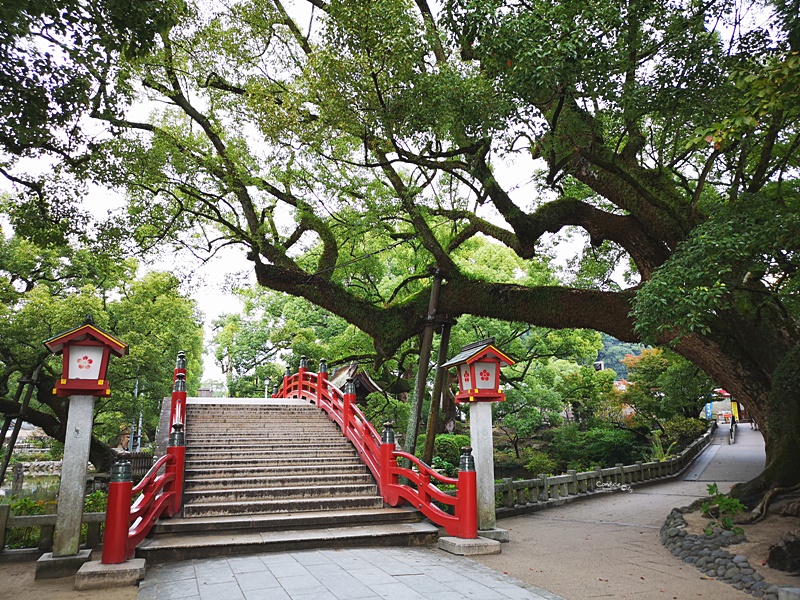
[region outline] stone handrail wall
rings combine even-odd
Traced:
[[[674,457],[658,462],[646,462],[638,461],[632,465],[617,464],[615,467],[603,468],[598,467],[591,471],[578,473],[573,469],[562,475],[555,476],[541,475],[537,478],[517,481],[507,478],[495,485],[495,492],[501,496],[500,506],[496,509],[496,517],[500,518],[533,512],[553,506],[558,506],[575,499],[608,492],[614,490],[628,490],[631,485],[671,478],[683,472],[710,443],[714,429],[713,425],[707,432]]]
[[[54,530],[56,522],[56,514],[14,516],[10,514],[10,505],[0,505],[0,558],[5,550],[6,532],[12,529],[34,527],[40,527],[40,537],[36,552],[52,552]],[[82,517],[82,523],[87,525],[87,533],[86,548],[99,548],[101,541],[101,526],[105,521],[105,512],[100,513],[84,513]]]

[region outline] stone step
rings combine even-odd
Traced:
[[[184,502],[187,507],[197,503],[237,503],[243,501],[264,501],[275,500],[292,501],[300,499],[377,496],[378,492],[377,485],[373,482],[364,484],[345,484],[320,486],[274,487],[246,487],[227,489],[196,490],[184,492]]]
[[[311,451],[327,449],[353,448],[352,444],[344,438],[317,438],[306,441],[265,439],[261,440],[254,440],[245,443],[233,440],[196,440],[187,441],[186,446],[193,450],[201,450],[211,452],[217,450],[247,450],[260,449],[273,451],[282,449],[290,451]]]
[[[229,451],[241,452],[246,451],[255,451],[270,452],[274,453],[282,451],[286,453],[300,452],[305,453],[325,451],[337,451],[354,449],[352,445],[347,440],[342,440],[342,442],[336,441],[332,443],[308,443],[296,445],[289,445],[278,442],[270,442],[246,444],[233,443],[227,444],[223,442],[203,443],[186,443],[187,451],[195,453],[201,452],[206,453]]]
[[[161,535],[146,539],[137,547],[136,556],[154,563],[176,561],[198,558],[219,557],[320,548],[364,547],[387,546],[418,546],[434,544],[438,538],[438,529],[428,522],[374,525],[363,525],[263,532],[239,532],[232,536],[230,532],[205,533],[200,535]]]
[[[355,455],[341,456],[307,457],[297,457],[289,455],[283,457],[277,456],[271,457],[267,460],[260,461],[247,458],[191,459],[186,461],[185,469],[195,469],[217,467],[227,467],[236,468],[252,466],[298,466],[307,465],[322,466],[327,465],[332,467],[343,464],[354,464],[360,460]]]
[[[388,507],[346,510],[311,511],[294,513],[286,513],[187,518],[176,516],[158,521],[152,531],[153,535],[180,533],[187,535],[226,531],[269,531],[311,529],[327,527],[340,527],[350,525],[371,525],[397,523],[416,523],[425,520],[421,513],[409,507],[396,508]]]
[[[379,508],[383,506],[382,498],[378,496],[364,496],[360,497],[325,497],[296,499],[289,503],[284,499],[277,500],[243,501],[234,503],[220,502],[187,503],[184,507],[183,514],[185,518],[237,515],[251,515],[271,513],[290,513],[316,511]]]
[[[209,460],[228,459],[233,460],[250,459],[256,462],[267,462],[273,459],[292,458],[307,458],[311,459],[358,456],[354,449],[345,447],[313,450],[299,450],[293,451],[289,450],[255,449],[223,451],[225,450],[207,451],[192,448],[186,452],[187,460]]]
[[[187,412],[187,421],[193,423],[230,422],[244,422],[249,418],[256,416],[261,420],[265,422],[331,422],[329,417],[321,411],[314,408],[302,410],[294,410],[272,411],[261,410],[253,411],[249,410],[235,411],[209,411]]]
[[[312,486],[354,484],[375,484],[371,474],[365,473],[331,474],[325,472],[319,474],[258,477],[235,477],[195,478],[187,479],[184,489],[188,491],[227,489],[249,487],[255,488]]]
[[[236,467],[224,466],[213,468],[196,468],[192,467],[185,470],[187,485],[189,481],[195,478],[203,479],[231,477],[241,478],[246,477],[275,477],[297,475],[334,474],[367,473],[367,467],[355,459],[352,463],[344,463],[336,465],[298,465],[276,466],[259,466],[249,465]]]

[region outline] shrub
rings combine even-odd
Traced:
[[[52,501],[37,500],[33,500],[29,498],[23,498],[19,499],[14,499],[9,503],[11,515],[17,516],[51,514],[56,513],[56,503]],[[23,528],[15,528],[8,531],[7,536],[6,543],[9,548],[20,548],[35,547],[38,545],[40,537],[40,527],[25,527]]]
[[[554,473],[557,467],[557,462],[546,453],[538,450],[524,449],[528,451],[525,457],[527,460],[524,466],[527,470],[536,475],[541,474],[550,474]]]
[[[601,428],[596,428],[580,432],[575,424],[558,428],[549,447],[550,453],[565,469],[585,470],[593,465],[612,466],[617,463],[630,464],[642,458],[645,446],[633,432],[621,429]]]
[[[663,423],[663,428],[667,440],[677,443],[678,448],[682,448],[690,444],[704,433],[708,427],[708,421],[697,418],[687,418],[680,416],[676,416]]]
[[[459,463],[462,447],[471,445],[469,436],[457,434],[440,434],[436,436],[434,443],[434,460],[437,458],[453,465],[457,468]],[[426,434],[418,435],[416,449],[416,455],[421,458],[423,454],[426,440]]]

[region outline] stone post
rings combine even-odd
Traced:
[[[93,419],[94,395],[70,396],[59,492],[53,554],[53,558],[76,555],[79,551],[81,526],[85,497],[87,469],[92,431]]]
[[[508,534],[506,530],[496,530],[493,444],[492,431],[492,402],[475,402],[470,404],[470,437],[475,465],[477,493],[478,535],[502,541],[508,541]]]

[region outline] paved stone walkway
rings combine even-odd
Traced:
[[[513,579],[501,573],[467,559],[452,557],[440,551],[424,548],[375,548],[365,549],[316,550],[221,559],[201,559],[150,567],[138,593],[138,600],[349,600],[384,598],[394,600],[560,600],[559,596]]]
[[[757,475],[764,467],[763,440],[758,432],[741,425],[735,445],[727,445],[728,426],[723,425],[709,448],[680,479],[668,483],[636,487],[632,493],[614,493],[523,516],[500,520],[498,526],[510,529],[511,540],[498,555],[466,559],[428,548],[391,548],[320,550],[246,557],[195,560],[149,567],[137,600],[350,600],[386,598],[393,600],[514,600],[617,598],[642,600],[679,599],[741,600],[747,596],[724,583],[704,577],[693,566],[680,563],[660,543],[657,533],[671,509],[705,495],[706,482],[718,482],[725,492],[733,482],[745,481]],[[536,586],[546,587],[560,596]]]

